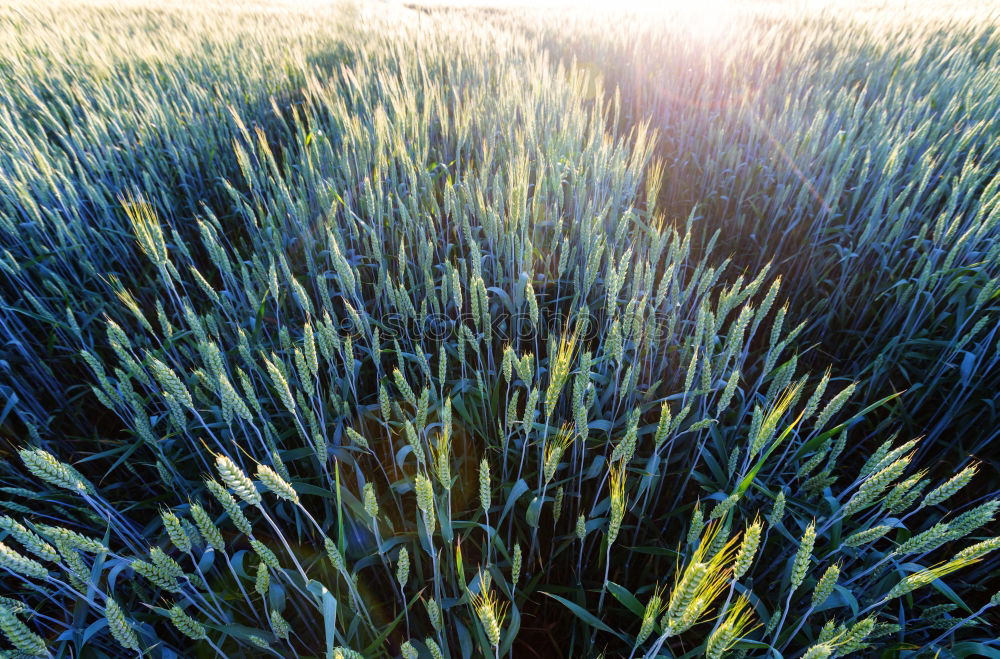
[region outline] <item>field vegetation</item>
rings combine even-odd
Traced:
[[[0,6],[0,614],[2,657],[664,657],[998,657],[1000,461],[1000,15],[986,6],[857,2],[839,9],[765,2],[729,6],[725,14],[328,4],[44,1]]]

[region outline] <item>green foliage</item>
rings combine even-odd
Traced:
[[[0,236],[3,427],[14,448],[0,465],[0,547],[2,652],[47,656],[222,656],[387,657],[548,656],[894,656],[915,647],[964,657],[976,647],[998,652],[984,616],[1000,599],[977,586],[995,577],[996,476],[987,459],[1000,401],[1000,171],[996,16],[961,20],[941,7],[900,23],[895,12],[871,11],[868,20],[750,6],[710,29],[696,15],[604,16],[461,10],[162,6],[114,8],[54,4],[0,10]]]

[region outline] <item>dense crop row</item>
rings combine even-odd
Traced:
[[[540,40],[557,53],[600,67],[607,87],[620,90],[628,123],[647,116],[659,133],[659,152],[667,168],[661,197],[670,215],[685,214],[696,204],[703,236],[720,229],[720,247],[742,266],[758,269],[771,262],[793,286],[785,287],[795,319],[809,321],[801,341],[820,344],[809,364],[833,363],[837,372],[858,381],[868,397],[906,390],[887,426],[926,436],[924,452],[935,446],[954,460],[980,453],[998,436],[1000,244],[1000,114],[997,99],[996,20],[957,21],[947,7],[939,14],[907,22],[891,11],[841,16],[775,16],[760,11],[711,24],[669,29],[661,21],[625,21],[609,32],[597,21],[581,21],[571,29],[535,23]]]
[[[0,235],[3,431],[0,626],[12,656],[148,656],[459,657],[469,656],[800,657],[999,654],[988,624],[997,604],[996,465],[991,459],[1000,386],[999,46],[989,15],[945,27],[927,16],[900,27],[776,11],[736,12],[724,33],[694,33],[692,17],[606,19],[486,12],[161,6],[112,9],[55,3],[0,9]]]

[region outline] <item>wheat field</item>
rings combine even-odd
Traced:
[[[544,8],[388,3],[11,0],[0,12],[0,657],[301,657],[305,658],[580,657],[667,658],[1000,657],[1000,458],[1000,11],[986,3],[764,1],[664,7],[564,6]]]

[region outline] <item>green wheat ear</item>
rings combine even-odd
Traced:
[[[299,503],[299,498],[297,494],[290,484],[282,478],[273,470],[263,465],[258,465],[256,473],[258,479],[263,483],[266,488],[280,498],[290,501],[294,503]]]
[[[35,533],[15,520],[11,516],[5,516],[0,517],[0,528],[6,531],[22,545],[25,549],[39,558],[48,561],[58,561],[59,555],[54,548]]]
[[[169,611],[170,620],[177,629],[185,636],[193,640],[203,640],[207,638],[207,633],[205,627],[189,616],[178,606],[174,605]]]
[[[229,516],[230,520],[239,531],[246,535],[251,535],[252,531],[251,525],[236,500],[221,484],[211,479],[206,479],[205,484],[210,493],[217,499]]]
[[[424,642],[427,648],[431,655],[432,659],[444,659],[444,655],[437,643],[433,638],[427,637]]]
[[[257,505],[261,502],[261,498],[253,483],[235,463],[228,456],[220,455],[216,457],[215,466],[223,483],[241,499],[251,505]]]
[[[363,502],[365,511],[371,519],[372,523],[376,522],[379,513],[378,504],[373,485],[369,482],[366,482],[363,488]]]
[[[484,594],[473,595],[472,602],[474,609],[489,642],[494,647],[499,646],[500,642],[502,627],[506,614],[507,603],[501,603],[495,591],[488,591]]]
[[[828,567],[817,583],[814,589],[811,601],[811,607],[816,608],[825,602],[831,595],[839,577],[841,567],[835,564]]]
[[[168,570],[149,562],[136,559],[130,563],[130,567],[138,574],[144,577],[157,587],[172,593],[180,593],[180,586],[177,581],[177,575]]]
[[[804,532],[793,560],[790,576],[790,589],[793,593],[802,583],[808,570],[816,537],[815,522],[811,522]]]
[[[625,487],[626,475],[623,467],[612,467],[610,470],[609,485],[610,489],[610,514],[607,535],[609,545],[613,544],[619,533],[624,516],[626,507],[626,500]]]
[[[734,605],[729,608],[715,630],[711,634],[706,643],[705,656],[712,659],[719,659],[727,652],[743,637],[751,630],[760,625],[753,622],[754,613],[746,597],[741,595]]]
[[[77,470],[70,466],[57,460],[52,454],[40,449],[21,449],[18,454],[30,472],[43,481],[62,488],[82,493],[93,493],[93,487]]]
[[[737,555],[733,570],[733,579],[740,579],[749,569],[756,555],[759,546],[763,524],[758,517],[752,524],[748,526],[743,536]]]
[[[106,553],[110,550],[102,542],[71,530],[59,527],[38,524],[36,527],[42,534],[58,544],[60,544],[92,554],[97,554]]]
[[[479,494],[480,506],[485,513],[488,513],[491,506],[492,496],[492,488],[490,474],[490,465],[485,457],[480,461],[479,470]]]
[[[442,616],[440,608],[435,599],[431,598],[426,601],[425,606],[428,616],[429,621],[434,629],[440,631],[442,628]]]
[[[267,596],[270,589],[270,578],[268,565],[265,562],[261,561],[257,567],[254,589],[262,598]]]
[[[642,620],[639,632],[636,638],[636,645],[642,645],[650,636],[663,609],[662,587],[658,586],[654,589],[653,594],[648,601],[643,611]]]
[[[964,568],[976,562],[977,559],[957,558],[937,566],[920,570],[907,575],[888,591],[884,599],[889,600],[901,597],[908,594],[929,584],[943,576]]]
[[[284,640],[288,640],[291,632],[291,627],[284,617],[275,609],[271,609],[270,614],[270,622],[275,635]]]
[[[978,471],[978,464],[972,464],[964,469],[956,475],[927,494],[921,503],[919,508],[933,506],[943,502],[951,497],[968,484]]]
[[[179,518],[173,513],[169,511],[161,511],[161,517],[166,531],[173,545],[179,550],[184,553],[190,552],[192,548],[192,543],[190,538],[184,529]]]
[[[511,568],[511,581],[512,586],[516,586],[518,583],[520,578],[522,563],[522,550],[520,544],[516,544],[512,553]]]
[[[771,526],[776,526],[781,523],[785,511],[786,499],[784,491],[782,489],[775,497],[771,512],[768,517],[768,521]]]
[[[835,650],[835,646],[829,643],[821,643],[811,647],[802,655],[802,659],[827,659],[832,656]]]
[[[397,559],[396,578],[401,588],[405,586],[409,578],[410,565],[409,554],[406,547],[402,547],[399,552]]]
[[[4,544],[0,542],[0,567],[25,576],[44,579],[48,576],[48,572],[43,565],[34,560],[20,554]]]
[[[994,551],[1000,549],[1000,537],[995,537],[980,542],[965,548],[955,555],[955,560],[973,560],[978,559]]]
[[[892,527],[885,525],[880,525],[865,530],[854,533],[843,540],[843,544],[848,547],[856,547],[874,542],[885,535],[892,530]]]
[[[735,539],[728,540],[720,549],[713,551],[713,546],[720,535],[721,527],[716,521],[707,526],[699,544],[684,569],[677,574],[674,586],[668,601],[666,611],[660,623],[666,637],[676,636],[685,632],[696,624],[708,611],[717,596],[723,592],[729,583],[732,557],[735,549]]]
[[[5,606],[0,605],[0,630],[11,644],[19,651],[29,656],[45,657],[49,655],[45,640],[33,632],[23,623]]]
[[[127,621],[121,608],[115,600],[109,597],[105,603],[105,617],[112,635],[119,644],[124,648],[138,651],[140,649],[137,636],[131,626]]]
[[[348,427],[346,429],[346,433],[353,443],[363,450],[370,450],[370,447],[367,441],[363,436],[353,429]]]

